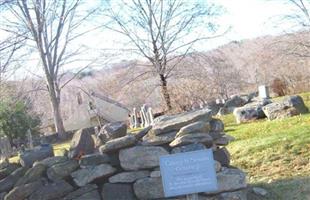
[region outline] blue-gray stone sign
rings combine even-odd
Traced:
[[[179,153],[160,157],[160,168],[162,179],[165,197],[170,197],[196,193],[203,192],[209,192],[217,190],[217,182],[212,149],[205,149],[207,150],[202,150],[183,153]]]

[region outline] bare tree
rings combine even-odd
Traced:
[[[164,0],[166,1],[144,0],[133,0],[129,1],[117,1],[117,5],[113,1],[109,3],[107,15],[114,23],[109,24],[108,28],[121,34],[127,38],[133,47],[132,51],[144,57],[151,65],[145,65],[145,71],[141,74],[136,75],[137,79],[147,73],[151,73],[158,77],[160,82],[161,92],[168,110],[172,110],[171,95],[168,88],[168,80],[172,75],[174,70],[186,55],[194,50],[194,45],[203,40],[210,39],[210,32],[216,29],[214,18],[220,11],[219,7],[212,4],[207,4],[208,1]]]
[[[10,13],[15,17],[15,21],[11,22],[11,26],[7,31],[18,35],[20,31],[18,30],[23,30],[28,33],[27,38],[34,43],[35,49],[38,53],[45,76],[47,88],[51,103],[56,131],[62,139],[65,132],[60,107],[61,103],[60,101],[61,89],[72,79],[70,79],[64,83],[61,81],[63,68],[62,67],[73,61],[80,52],[80,47],[73,51],[69,51],[68,48],[72,41],[90,30],[84,32],[78,29],[89,17],[94,12],[78,12],[78,9],[81,5],[81,0],[61,0],[57,1],[39,0],[32,1],[22,0],[15,0],[13,5],[9,6]]]

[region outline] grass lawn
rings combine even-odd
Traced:
[[[236,166],[246,171],[248,174],[249,183],[261,186],[267,189],[270,193],[267,199],[282,199],[288,200],[295,199],[306,200],[310,199],[310,113],[303,115],[281,120],[268,121],[264,119],[259,121],[239,125],[235,123],[234,115],[230,114],[220,118],[224,121],[226,133],[235,137],[237,139],[227,146],[232,156],[232,165]],[[309,108],[310,106],[310,93],[306,93],[301,95]]]

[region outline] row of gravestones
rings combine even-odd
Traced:
[[[138,112],[136,108],[133,108],[133,110],[131,114],[130,115],[129,121],[130,123],[130,128],[134,128],[132,129],[139,128],[143,128],[147,127],[151,125],[153,125],[154,121],[154,117],[153,113],[152,108],[144,104],[140,109]]]
[[[34,163],[23,164],[23,167],[10,164],[6,166],[0,166],[0,200],[2,195],[4,200],[22,200],[26,199],[37,200],[67,199],[74,200],[102,200],[165,199],[159,164],[159,160],[161,156],[204,149],[212,150],[215,161],[215,167],[218,184],[218,190],[211,192],[199,193],[199,199],[208,200],[225,200],[236,199],[243,200],[247,199],[247,187],[245,173],[234,167],[230,166],[230,155],[225,147],[233,138],[223,132],[224,126],[220,120],[212,118],[212,112],[207,109],[203,109],[172,116],[162,116],[156,119],[153,126],[142,130],[137,133],[127,133],[124,123],[116,123],[108,124],[99,131],[100,136],[94,137],[94,131],[90,129],[84,129],[76,132],[71,142],[69,156],[59,156],[46,158]],[[94,148],[94,138],[102,140],[99,149]],[[185,195],[173,199],[186,199]],[[44,149],[51,149],[45,145]]]

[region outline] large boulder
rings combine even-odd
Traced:
[[[149,146],[155,145],[154,146],[166,144],[172,142],[174,140],[177,133],[176,131],[171,132],[158,135],[154,134],[153,130],[152,132],[151,130],[149,133],[142,138],[142,145]]]
[[[13,173],[8,176],[0,181],[0,192],[5,192],[11,190],[16,183],[19,179],[21,177],[25,174],[28,169],[27,167],[23,167],[16,169]]]
[[[224,123],[219,119],[214,118],[214,120],[213,118],[210,122],[210,132],[223,132],[224,130]]]
[[[264,118],[266,117],[265,113],[264,113],[262,108],[266,105],[270,104],[271,102],[271,101],[266,99],[259,101],[250,103],[245,105],[245,106],[237,108],[235,108],[233,113],[236,119],[237,124],[238,123],[247,122],[259,119]]]
[[[281,119],[305,113],[307,113],[309,110],[305,105],[302,98],[299,96],[288,96],[290,97],[286,97],[281,100],[267,105],[263,107],[263,111],[269,120],[277,119]]]
[[[83,155],[90,154],[94,152],[95,144],[92,136],[93,132],[91,130],[87,129],[80,129],[74,134],[70,144],[69,157],[72,158],[79,158]]]
[[[126,170],[135,170],[153,168],[159,166],[159,157],[165,155],[169,154],[163,147],[155,146],[137,146],[129,148],[126,149],[122,149],[119,154],[120,163],[122,168]]]
[[[23,176],[19,179],[15,185],[16,186],[20,186],[29,183],[37,181],[41,179],[44,175],[46,171],[47,167],[45,165],[41,164],[38,164],[33,167],[27,170],[27,171],[24,176]]]
[[[209,134],[205,133],[193,133],[195,134],[190,134],[179,137],[178,137],[173,141],[169,144],[169,146],[174,147],[181,146],[189,144],[197,143],[201,143],[205,145],[206,145],[207,149],[208,148],[212,147],[213,143],[213,139]]]
[[[122,137],[114,139],[113,139],[107,142],[99,148],[99,151],[102,153],[114,152],[120,149],[133,146],[136,142],[136,139],[134,135],[127,135]]]
[[[114,139],[125,136],[127,133],[127,127],[126,123],[122,122],[112,122],[114,123],[109,123],[102,127],[99,133],[98,132],[98,136],[103,143],[107,142],[109,140]]]
[[[130,184],[117,184],[105,183],[102,190],[102,199],[107,200],[136,200],[132,187]]]
[[[211,119],[212,115],[212,111],[208,109],[200,109],[202,110],[197,110],[183,113],[175,115],[158,117],[154,122],[153,130],[156,135],[160,134],[174,131],[178,131],[183,127],[197,121],[209,122]]]
[[[157,199],[164,198],[164,193],[162,181],[161,177],[151,178],[145,178],[137,180],[134,184],[134,191],[138,199]]]
[[[29,199],[34,200],[50,200],[59,199],[74,190],[74,189],[70,184],[63,180],[61,180],[56,182],[50,183],[41,187],[36,190],[30,195]]]
[[[100,164],[102,165],[92,166],[87,166],[86,168],[80,169],[72,173],[71,174],[72,178],[73,178],[75,183],[80,187],[84,186],[90,183],[96,179],[101,178],[109,177],[110,176],[117,170],[110,165],[108,164]]]
[[[42,186],[42,181],[38,181],[25,184],[15,187],[5,196],[4,200],[23,200],[30,196],[30,195],[40,187]]]
[[[248,102],[247,99],[241,98],[243,97],[236,95],[232,95],[234,96],[230,96],[232,97],[226,101],[224,105],[225,108],[228,108],[229,111],[233,111],[234,108],[243,106],[244,105]]]
[[[70,174],[74,171],[79,168],[79,166],[78,161],[74,160],[71,159],[71,160],[66,161],[62,163],[56,164],[51,167],[47,169],[47,175],[49,179],[55,181],[63,179],[70,176]]]
[[[132,183],[139,179],[144,178],[150,175],[150,172],[148,171],[135,171],[131,172],[122,172],[115,175],[109,178],[109,182],[112,183]]]
[[[38,146],[33,149],[29,150],[27,150],[20,155],[20,162],[22,166],[31,167],[32,167],[33,163],[37,161],[41,161],[42,160],[49,157],[53,157],[54,155],[53,149],[52,145],[48,144],[43,144],[45,145]]]

